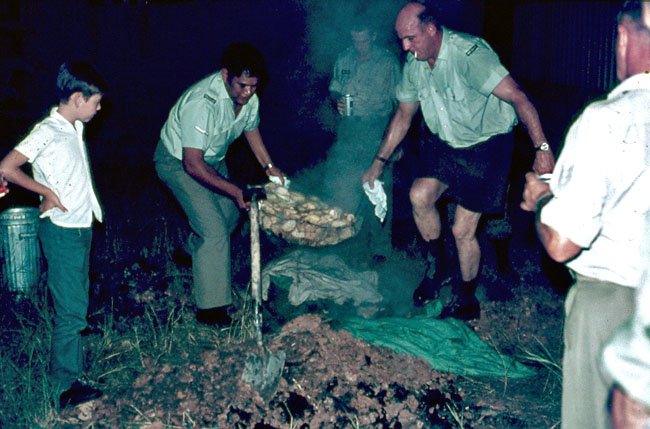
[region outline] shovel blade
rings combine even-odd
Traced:
[[[249,354],[246,358],[244,371],[242,375],[242,380],[252,385],[259,393],[262,398],[268,401],[274,396],[282,373],[286,357],[286,353],[282,351],[275,353],[268,351],[264,351],[262,356],[255,354]]]

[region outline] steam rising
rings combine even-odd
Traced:
[[[309,44],[310,60],[318,73],[330,73],[337,55],[351,44],[349,33],[354,20],[361,18],[367,18],[376,25],[377,35],[377,43],[399,54],[399,46],[396,41],[393,29],[396,15],[406,2],[393,0],[374,0],[370,2],[359,0],[307,0],[305,7],[307,14],[307,43]]]
[[[398,0],[375,0],[371,2],[359,0],[306,0],[299,3],[304,8],[306,24],[305,40],[308,66],[313,73],[306,77],[314,90],[310,95],[315,95],[319,100],[310,99],[309,108],[305,105],[300,113],[303,119],[308,115],[317,115],[319,127],[330,132],[335,132],[336,114],[327,90],[337,55],[353,44],[349,35],[355,20],[366,20],[372,23],[377,34],[376,44],[391,51],[400,59],[401,49],[394,32],[394,25],[397,14],[406,2]],[[383,307],[391,313],[396,315],[403,314],[409,306],[411,293],[419,280],[419,273],[422,269],[421,264],[397,254],[383,266],[373,267],[367,266],[372,256],[372,249],[367,248],[364,255],[359,253],[357,245],[352,247],[351,243],[356,237],[337,245],[315,250],[320,252],[337,254],[353,268],[358,270],[375,269],[379,272],[379,291],[384,297]],[[335,171],[325,171],[327,162],[323,162],[295,174],[291,179],[293,188],[309,195],[315,195],[332,205],[337,205],[337,195],[326,195],[323,190],[325,180],[342,184],[340,180],[343,173]],[[366,222],[378,222],[378,219],[367,219]],[[361,187],[361,182],[348,185]],[[334,143],[334,135],[330,144]]]

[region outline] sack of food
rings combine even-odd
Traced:
[[[356,235],[360,227],[360,223],[354,214],[345,213],[340,209],[328,205],[315,196],[308,196],[300,192],[291,190],[277,183],[269,182],[264,187],[267,199],[260,201],[260,221],[262,229],[291,243],[316,247],[337,244]]]

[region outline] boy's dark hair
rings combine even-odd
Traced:
[[[105,81],[90,63],[81,61],[65,62],[59,68],[57,79],[57,96],[61,102],[66,102],[73,93],[77,92],[81,92],[86,99],[95,94],[105,94],[107,89]]]
[[[250,44],[246,43],[233,43],[226,48],[221,59],[221,67],[226,68],[230,79],[236,76],[240,76],[243,72],[249,77],[256,77],[261,81],[265,81],[267,72],[266,67],[266,63],[263,55],[257,48]]]

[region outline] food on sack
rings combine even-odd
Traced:
[[[339,209],[328,205],[315,196],[308,196],[275,183],[270,182],[265,185],[266,200],[260,201],[260,222],[263,229],[290,242],[314,247],[332,245],[352,237],[358,232],[359,223],[354,214],[345,213]]]

